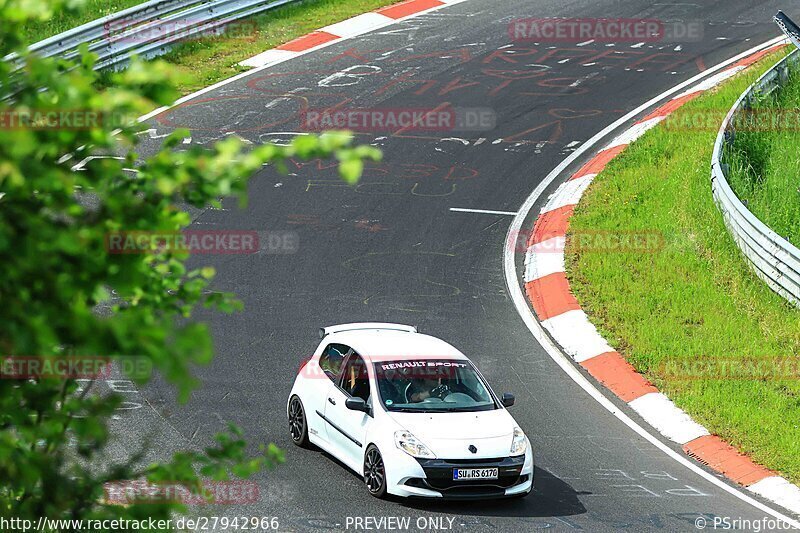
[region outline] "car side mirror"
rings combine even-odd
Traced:
[[[366,403],[362,398],[358,397],[354,397],[346,399],[345,405],[347,409],[355,411],[360,411],[365,413],[369,413],[369,408]]]
[[[515,403],[515,398],[513,394],[509,393],[503,393],[501,402],[504,407],[510,407],[514,405]]]

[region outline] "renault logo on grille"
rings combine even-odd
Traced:
[[[470,452],[474,454],[477,453],[477,447],[473,445],[470,445],[468,448]]]

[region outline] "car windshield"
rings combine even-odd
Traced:
[[[498,407],[487,387],[470,362],[462,360],[401,360],[375,363],[375,374],[381,401],[388,411],[423,412],[458,412],[492,410]]]

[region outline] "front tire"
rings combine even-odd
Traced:
[[[290,401],[288,409],[288,416],[290,435],[293,443],[302,448],[310,448],[310,443],[308,433],[308,428],[307,419],[300,397],[293,395]]]
[[[385,467],[382,457],[378,449],[375,445],[370,445],[365,452],[364,465],[364,479],[368,492],[373,496],[380,499],[386,498],[387,490]]]

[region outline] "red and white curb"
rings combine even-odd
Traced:
[[[303,54],[392,24],[398,21],[447,6],[459,3],[466,0],[410,0],[385,7],[372,12],[362,14],[322,28],[243,61],[238,65],[253,67],[261,67],[274,65]]]
[[[565,271],[564,245],[570,219],[585,190],[610,161],[637,139],[683,105],[786,44],[777,44],[744,58],[673,98],[639,121],[600,151],[555,191],[548,199],[535,222],[527,244],[524,279],[528,299],[541,324],[569,356],[667,438],[681,445],[685,453],[747,489],[796,513],[800,513],[800,489],[774,473],[756,464],[692,419],[634,369],[595,329],[571,292]]]

